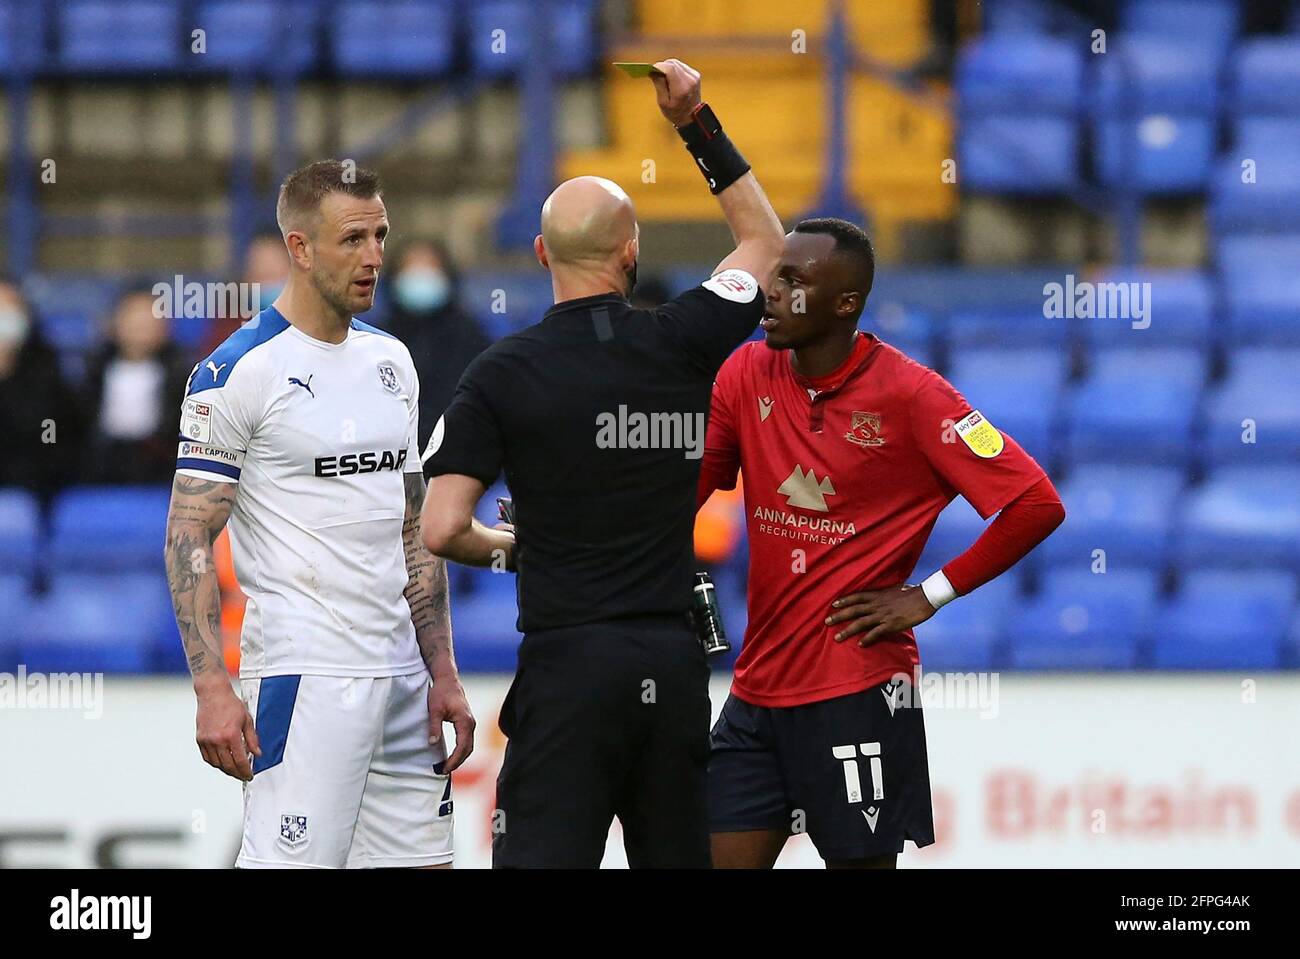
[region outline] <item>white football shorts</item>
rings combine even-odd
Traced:
[[[428,673],[422,672],[390,677],[281,676],[241,680],[242,699],[254,719],[262,755],[254,761],[254,779],[244,785],[244,834],[236,865],[241,868],[333,868],[416,867],[451,863],[453,855],[453,820],[450,776],[444,772],[445,748],[428,744]]]

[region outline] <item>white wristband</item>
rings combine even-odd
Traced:
[[[957,594],[941,568],[932,574],[920,584],[927,599],[936,610],[957,598]]]

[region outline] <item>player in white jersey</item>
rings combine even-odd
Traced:
[[[419,519],[425,491],[417,443],[418,379],[408,351],[398,340],[353,318],[372,306],[388,223],[376,176],[336,161],[322,161],[297,170],[282,185],[276,212],[292,263],[291,280],[275,302],[194,367],[183,403],[177,467],[168,522],[166,554],[169,584],[198,699],[197,742],[205,761],[244,782],[245,822],[238,867],[448,867],[452,857],[451,773],[472,751],[474,722],[453,659],[445,564],[422,546]],[[211,545],[228,520],[236,577],[248,598],[241,640],[240,695],[235,694],[223,665],[218,588]],[[455,728],[456,750],[447,757],[441,736],[444,720]]]

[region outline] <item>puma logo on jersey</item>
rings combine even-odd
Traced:
[[[206,364],[206,368],[211,371],[214,382],[217,380],[220,372],[228,364],[224,363],[219,366],[215,365],[210,359]]]
[[[818,482],[813,469],[804,472],[797,463],[792,472],[778,488],[777,492],[787,497],[788,505],[801,508],[823,512],[830,512],[825,498],[828,495],[838,495],[828,475]]]
[[[310,382],[314,374],[308,376],[306,383],[296,377],[288,377],[288,384],[303,387],[314,399],[314,393],[310,386]]]
[[[760,417],[760,421],[765,421],[771,413],[774,407],[774,401],[769,397],[759,397],[758,402]]]

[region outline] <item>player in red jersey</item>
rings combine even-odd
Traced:
[[[721,367],[715,383],[699,492],[701,505],[715,489],[733,489],[741,469],[749,537],[748,624],[730,695],[713,730],[709,781],[713,863],[717,867],[770,868],[793,829],[805,828],[829,867],[893,867],[906,838],[923,847],[934,840],[922,711],[899,685],[912,682],[920,658],[911,629],[944,605],[1009,569],[1064,520],[1062,503],[1040,465],[972,408],[945,378],[856,327],[874,277],[874,258],[866,233],[842,219],[803,221],[790,233],[762,323],[767,342],[743,344]],[[938,514],[959,493],[992,522],[971,548],[918,585],[907,584]]]

